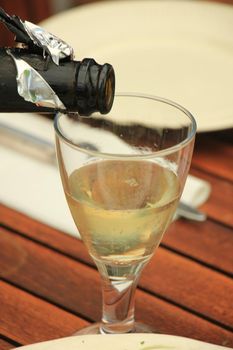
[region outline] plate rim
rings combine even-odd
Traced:
[[[122,6],[126,7],[136,5],[143,8],[148,5],[152,7],[166,7],[170,5],[175,6],[189,8],[198,10],[205,8],[205,10],[212,9],[215,15],[221,8],[220,15],[220,19],[223,13],[229,13],[230,9],[230,16],[232,16],[232,23],[233,21],[233,5],[222,3],[207,1],[206,0],[200,1],[194,0],[190,1],[180,0],[158,0],[156,2],[149,0],[144,0],[142,3],[137,0],[109,0],[111,1],[106,1],[90,3],[83,6],[72,8],[60,13],[54,15],[39,24],[46,27],[54,26],[54,22],[68,20],[72,16],[77,16],[77,22],[80,16],[87,16],[88,12],[92,17],[97,11],[97,15],[101,9],[118,9]],[[233,111],[231,114],[231,105],[228,98],[227,110],[222,112],[218,118],[217,111],[214,118],[208,124],[208,117],[206,118],[200,117],[206,113],[211,116],[211,114],[214,109],[211,110],[211,104],[209,108],[201,108],[201,113],[193,110],[192,103],[187,106],[187,103],[181,102],[175,98],[176,101],[191,111],[196,117],[198,127],[197,130],[198,133],[212,132],[230,129],[233,128]],[[194,107],[198,105],[198,98],[194,102]],[[87,50],[91,48],[91,43],[87,45]],[[95,54],[95,49],[93,52],[93,57]],[[151,93],[154,95],[158,95],[153,92]],[[161,97],[167,97],[160,94]],[[182,90],[181,95],[182,97]]]

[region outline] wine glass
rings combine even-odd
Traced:
[[[77,334],[107,334],[135,332],[153,332],[150,328],[134,321],[134,298],[136,286],[141,272],[158,246],[173,217],[183,189],[190,165],[196,130],[195,120],[187,110],[174,102],[158,97],[127,93],[116,95],[111,112],[105,115],[96,113],[87,118],[74,113],[63,114],[59,112],[55,119],[56,145],[59,167],[66,198],[77,229],[97,267],[101,276],[103,305],[101,322],[83,329]]]

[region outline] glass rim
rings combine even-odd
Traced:
[[[62,139],[65,143],[71,147],[91,156],[96,156],[104,158],[112,159],[117,158],[125,158],[123,159],[132,158],[150,158],[162,156],[170,154],[175,152],[183,148],[192,141],[195,136],[197,130],[197,126],[196,121],[192,114],[184,107],[177,103],[169,99],[153,95],[140,93],[119,92],[115,93],[115,97],[134,97],[148,99],[160,102],[171,106],[179,110],[185,114],[189,118],[191,122],[191,129],[189,133],[185,139],[175,145],[162,150],[156,151],[151,151],[150,153],[146,154],[139,153],[137,154],[108,153],[95,150],[84,149],[74,142],[65,136],[60,129],[58,123],[59,119],[62,115],[66,115],[65,111],[58,111],[55,116],[54,121],[54,128],[57,136]]]

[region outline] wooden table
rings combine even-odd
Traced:
[[[136,298],[136,318],[147,323],[164,333],[184,336],[233,347],[233,282],[232,278],[233,264],[233,234],[232,230],[233,222],[232,206],[233,190],[233,164],[232,131],[206,134],[198,136],[192,163],[191,173],[210,182],[212,186],[212,193],[210,199],[201,209],[208,214],[208,220],[202,224],[181,219],[172,224],[156,254],[142,274]],[[99,320],[101,313],[101,301],[100,278],[82,242],[2,205],[0,209],[0,250],[0,349],[4,350],[31,343],[68,336],[93,321]]]

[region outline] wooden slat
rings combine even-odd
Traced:
[[[221,328],[194,315],[190,316],[186,311],[178,309],[178,308],[155,298],[151,295],[144,293],[138,289],[136,297],[136,319],[151,326],[157,332],[188,337],[207,342],[226,346],[233,347],[233,333],[226,331]]]
[[[228,274],[232,274],[233,270],[233,257],[232,253],[233,239],[233,234],[232,230],[226,227],[223,227],[215,223],[208,221],[201,223],[194,222],[190,223],[189,221],[183,219],[172,223],[172,224],[162,240],[162,244],[169,248],[209,265]]]
[[[5,270],[4,278],[13,283],[50,301],[50,300],[67,309],[94,320],[100,319],[101,303],[100,282],[98,273],[93,269],[51,250],[21,237],[10,233],[5,230],[1,230],[0,238],[5,237],[5,244],[3,239],[1,245],[5,254],[2,261],[12,268],[16,260],[15,269]],[[150,324],[167,332],[185,336],[191,336],[198,339],[213,341],[220,344],[227,339],[233,344],[233,334],[219,327],[175,306],[156,297],[151,297],[143,291],[139,291],[138,314],[140,318],[150,318]],[[163,264],[160,260],[159,253],[157,261],[162,276],[167,265],[171,274],[178,268],[177,283],[173,277],[170,287],[165,295],[169,295],[172,284],[175,289],[181,290],[183,285],[188,282],[185,275],[183,281],[181,281],[180,270],[180,261],[175,259],[173,263],[177,264],[171,269],[170,263],[170,259],[164,260],[162,256]],[[215,289],[217,297],[220,289],[226,286],[226,292],[228,289],[228,282],[224,279],[220,278],[213,283],[211,280],[212,271],[210,269],[210,286]],[[9,249],[7,254],[7,247],[13,242],[23,253],[24,259],[20,263],[15,257]],[[214,310],[213,318],[217,314],[222,322],[228,323],[228,315],[221,315],[224,302],[220,301],[220,306],[219,310]],[[181,293],[182,298],[186,298],[185,303],[194,296],[189,291],[188,294]],[[195,271],[185,270],[190,276],[193,272],[196,279]],[[156,283],[156,276],[150,282],[151,286]],[[149,315],[145,315],[145,309],[151,308]],[[207,304],[206,308],[214,308],[206,299]],[[147,288],[147,277],[144,277],[144,284]],[[200,282],[200,278],[195,284],[195,287]],[[218,281],[223,285],[218,288]],[[199,309],[198,304],[194,308]],[[190,285],[191,291],[194,286]],[[182,264],[186,261],[183,258]],[[166,265],[161,267],[162,264]],[[166,316],[168,321],[165,320]]]
[[[86,266],[47,248],[41,246],[35,243],[4,230],[0,229],[0,244],[2,253],[0,255],[0,272],[4,279],[19,286],[48,300],[64,307],[69,310],[79,313],[94,320],[100,318],[101,300],[101,296],[99,287],[93,287],[93,295],[95,295],[95,307],[92,311],[90,306],[92,295],[90,295],[89,277],[91,269]],[[96,281],[98,276],[96,272]],[[101,283],[97,282],[98,286]]]
[[[1,338],[1,334],[0,337],[0,350],[9,350],[15,348],[15,347],[16,346],[11,343]]]
[[[227,180],[229,181],[233,181],[233,171],[232,173],[233,165],[233,148],[231,144],[222,142],[218,140],[213,140],[207,137],[197,138],[194,151],[192,162],[192,166],[199,169]]]
[[[74,257],[85,258],[87,254],[83,249],[83,244],[79,245],[79,240],[69,235],[59,231],[53,228],[34,220],[27,216],[10,208],[0,204],[0,223],[18,231],[32,238],[49,246],[59,250]]]
[[[43,341],[57,338],[59,333],[61,337],[68,336],[74,330],[80,329],[83,325],[81,327],[75,323],[70,327],[62,323],[68,321],[62,317],[60,321],[56,322],[56,316],[60,316],[55,312],[54,318],[51,326],[47,319],[48,311],[44,314],[43,301],[40,301],[40,306],[35,315],[35,311],[34,300],[36,300],[36,306],[38,299],[4,282],[0,282],[0,297],[3,293],[10,298],[3,298],[2,310],[6,309],[7,311],[1,319],[2,320],[1,327],[7,327],[6,333],[14,339],[20,339],[23,345],[30,344],[39,341]],[[160,300],[156,301],[153,297],[138,290],[137,295],[137,307],[136,314],[139,320],[162,332],[169,334],[178,334],[191,337],[198,339],[203,340],[222,345],[229,345],[233,344],[233,340],[231,334],[195,316],[190,317],[185,311],[176,312],[177,308],[169,305]],[[17,318],[17,327],[14,326],[16,321],[14,312],[8,312],[17,301],[22,301],[24,307],[26,311],[19,309],[18,312],[22,311],[25,317]],[[49,311],[54,312],[49,306]],[[180,331],[183,326],[184,332]],[[54,325],[57,326],[55,331]],[[68,324],[71,324],[69,319]],[[26,323],[28,326],[24,327]],[[197,335],[195,331],[197,329]]]
[[[214,320],[220,319],[227,327],[233,325],[233,313],[230,309],[226,314],[225,311],[231,303],[231,298],[233,294],[233,280],[178,255],[163,249],[159,249],[155,258],[153,258],[142,277],[140,285],[145,288],[151,291],[202,314]],[[51,254],[50,250],[40,247],[35,244],[20,237],[13,235],[5,230],[1,230],[0,243],[3,248],[2,259],[4,265],[7,261],[7,266],[2,268],[3,274],[7,277],[10,273],[10,280],[17,283],[27,283],[27,278],[33,279],[35,267],[37,271],[42,267],[48,275],[48,267],[53,270],[54,268],[60,270],[57,275],[58,283],[64,279],[63,274],[65,274],[68,279],[69,275],[64,266],[67,265],[66,269],[75,274],[76,268],[81,281],[88,273],[88,268],[81,264],[77,264],[73,261],[55,252]],[[50,284],[54,283],[54,276],[46,276],[46,280],[51,279]],[[214,308],[212,303],[212,299],[218,301],[218,307]],[[39,290],[44,285],[40,283],[40,286],[35,285],[35,290]],[[45,280],[43,274],[36,282]],[[196,294],[188,292],[191,288]],[[209,298],[210,292],[212,295],[211,301]],[[28,264],[23,264],[25,259]],[[17,270],[22,271],[17,274]],[[86,311],[83,311],[84,316]],[[84,290],[84,296],[86,291]],[[59,298],[58,302],[61,302]]]
[[[209,182],[211,186],[211,192],[210,196],[206,202],[202,205],[201,209],[211,218],[225,225],[227,225],[233,228],[233,204],[232,200],[233,196],[233,183],[215,177],[204,173],[196,169],[191,169],[192,175],[196,176],[201,179],[205,180]]]
[[[184,220],[179,220],[171,225],[162,242],[170,248],[192,257],[218,269],[218,268],[227,273],[232,273],[232,257],[231,248],[233,244],[233,235],[230,229],[210,221],[203,223],[196,223]],[[27,236],[45,244],[73,257],[89,264],[93,264],[91,259],[88,254],[81,241],[36,221],[32,220],[24,215],[4,206],[0,206],[0,222],[8,226],[18,230]]]
[[[29,294],[3,281],[0,281],[0,298],[1,302],[0,313],[1,324],[0,325],[2,334],[8,338],[24,345],[71,335],[77,330],[87,325],[87,322],[59,308]]]
[[[184,258],[174,253],[159,248],[155,257],[151,260],[141,278],[140,286],[152,293],[163,296],[172,301],[178,304],[200,313],[213,320],[218,320],[230,328],[233,324],[233,310],[228,308],[232,305],[233,285],[233,280],[221,274],[192,261]]]

